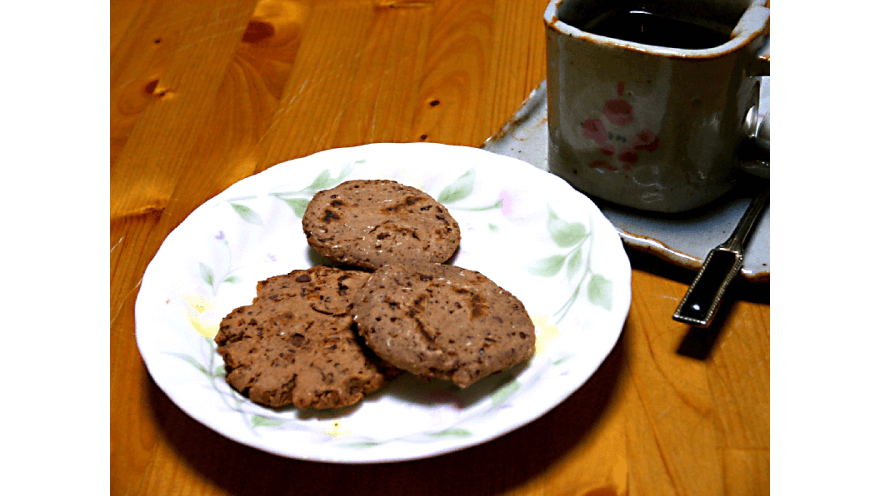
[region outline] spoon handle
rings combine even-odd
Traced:
[[[674,314],[672,319],[699,327],[708,327],[713,320],[723,296],[731,282],[742,268],[744,256],[744,246],[758,219],[769,201],[769,188],[752,201],[728,240],[710,251],[695,279],[689,288]]]
[[[752,201],[738,223],[735,229],[728,240],[720,246],[731,250],[740,252],[744,252],[744,246],[754,227],[769,200],[770,192],[768,187],[763,193],[754,199]]]

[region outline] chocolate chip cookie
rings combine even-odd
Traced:
[[[419,376],[449,379],[460,387],[465,387],[490,374],[506,369],[531,357],[535,349],[535,328],[523,304],[514,296],[480,273],[449,265],[422,263],[388,265],[376,270],[358,292],[352,310],[358,331],[364,338],[366,344],[381,358],[395,366]]]
[[[370,275],[364,272],[319,266],[304,270],[296,270],[286,275],[271,278],[258,284],[258,294],[253,303],[236,309],[223,319],[215,341],[227,367],[227,382],[235,389],[256,403],[276,407],[292,404],[300,408],[324,409],[351,405],[378,389],[399,372],[381,361],[365,346],[355,331],[349,310],[352,297]]]
[[[302,220],[303,230],[309,244],[319,253],[331,260],[367,269],[376,269],[388,263],[431,262],[445,262],[451,257],[460,243],[461,235],[459,225],[444,206],[423,191],[389,180],[351,180],[331,189],[319,192],[310,200]]]

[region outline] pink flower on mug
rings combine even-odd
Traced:
[[[601,120],[599,119],[588,119],[582,123],[582,132],[583,136],[596,142],[601,145],[606,143],[608,134]]]
[[[633,138],[633,147],[637,150],[644,150],[650,152],[655,151],[659,145],[659,139],[655,133],[645,128],[642,132]]]
[[[590,168],[616,171],[620,168],[626,171],[631,170],[632,166],[638,163],[641,155],[646,152],[651,153],[659,148],[659,137],[652,131],[646,128],[636,132],[637,127],[633,124],[636,120],[636,113],[631,104],[624,99],[624,82],[619,82],[616,88],[617,98],[606,100],[602,108],[600,117],[586,119],[581,123],[583,136],[598,145],[596,159],[589,164]],[[599,158],[600,155],[609,158]]]
[[[620,151],[617,157],[619,161],[623,163],[624,170],[629,170],[631,164],[635,164],[638,160],[638,156],[633,148],[627,147],[623,147]]]
[[[582,123],[582,133],[586,138],[590,139],[600,145],[600,152],[605,155],[612,156],[615,154],[615,150],[614,146],[607,142],[609,134],[600,119],[588,119]]]
[[[614,99],[606,102],[603,108],[602,113],[612,124],[620,126],[625,126],[631,123],[634,119],[633,110],[631,105],[623,99]]]

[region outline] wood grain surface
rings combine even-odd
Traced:
[[[547,0],[336,0],[112,0],[110,6],[110,487],[112,495],[300,495],[304,494],[463,495],[761,495],[770,493],[770,328],[769,285],[735,283],[714,327],[701,331],[670,319],[693,274],[640,253],[629,253],[634,267],[632,308],[617,346],[595,375],[566,401],[536,421],[493,442],[428,460],[380,465],[334,465],[284,459],[231,442],[185,415],[150,379],[135,343],[134,306],[143,272],[164,239],[193,209],[234,183],[278,163],[326,149],[369,143],[427,141],[476,147],[500,128],[546,74],[543,15]]]

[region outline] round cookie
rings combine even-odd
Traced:
[[[369,347],[381,358],[399,368],[419,376],[449,379],[460,387],[466,387],[481,378],[526,360],[533,355],[535,348],[535,328],[523,304],[514,296],[480,273],[448,265],[422,263],[406,265],[389,265],[376,270],[358,293],[351,311],[360,333]]]
[[[258,294],[253,303],[236,309],[223,319],[215,341],[227,367],[227,382],[235,389],[256,403],[276,407],[292,404],[300,408],[331,408],[352,405],[383,386],[397,371],[382,362],[362,344],[354,329],[349,310],[352,296],[369,277],[367,273],[319,266],[268,279],[258,284]]]
[[[428,262],[443,262],[449,259],[459,245],[461,236],[459,225],[444,206],[422,191],[390,180],[351,180],[331,189],[318,192],[310,201],[303,216],[302,223],[307,242],[319,253],[331,260],[367,269],[375,269],[389,263]]]

